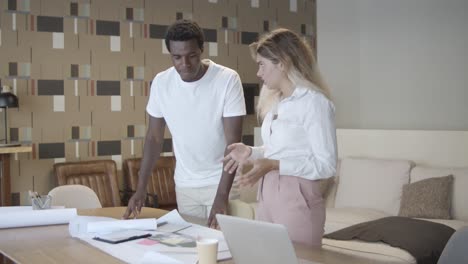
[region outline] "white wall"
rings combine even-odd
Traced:
[[[322,71],[331,87],[337,110],[337,127],[344,128],[416,129],[429,130],[468,130],[468,0],[317,0],[317,32],[318,60]]]

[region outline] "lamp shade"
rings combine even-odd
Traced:
[[[14,108],[18,107],[18,100],[17,96],[10,92],[3,92],[5,93],[0,93],[0,108],[6,108],[6,107],[10,108]]]

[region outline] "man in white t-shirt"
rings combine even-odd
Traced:
[[[124,218],[137,215],[144,204],[148,179],[160,155],[164,139],[164,132],[166,123],[171,133],[176,160],[175,179],[178,208],[180,213],[201,217],[208,218],[208,225],[213,227],[217,225],[214,215],[218,213],[226,213],[230,189],[235,175],[223,171],[223,159],[227,145],[241,141],[242,118],[246,113],[242,85],[239,75],[233,70],[210,61],[201,59],[204,40],[202,31],[196,22],[185,20],[178,20],[168,28],[165,41],[174,66],[157,74],[152,83],[150,96],[146,110],[149,115],[149,125],[146,137],[136,193],[131,197]]]

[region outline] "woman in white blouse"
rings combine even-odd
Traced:
[[[337,155],[334,116],[334,106],[330,99],[329,91],[320,74],[311,48],[299,35],[287,29],[277,29],[264,36],[257,42],[249,45],[259,68],[257,75],[263,82],[257,108],[259,116],[262,121],[262,138],[264,143],[263,147],[250,147],[238,142],[227,147],[230,152],[225,158],[225,170],[233,173],[237,168],[238,182],[241,186],[253,185],[259,180],[257,219],[285,225],[292,240],[311,246],[321,246],[321,241],[324,230],[325,214],[325,207],[317,180],[329,178],[335,175]],[[241,173],[246,165],[253,166],[248,172]]]

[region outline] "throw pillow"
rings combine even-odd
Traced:
[[[447,175],[449,176],[431,178],[405,185],[403,189],[400,207],[399,216],[439,219],[451,219],[450,209],[451,209],[452,186],[453,182],[453,175]]]

